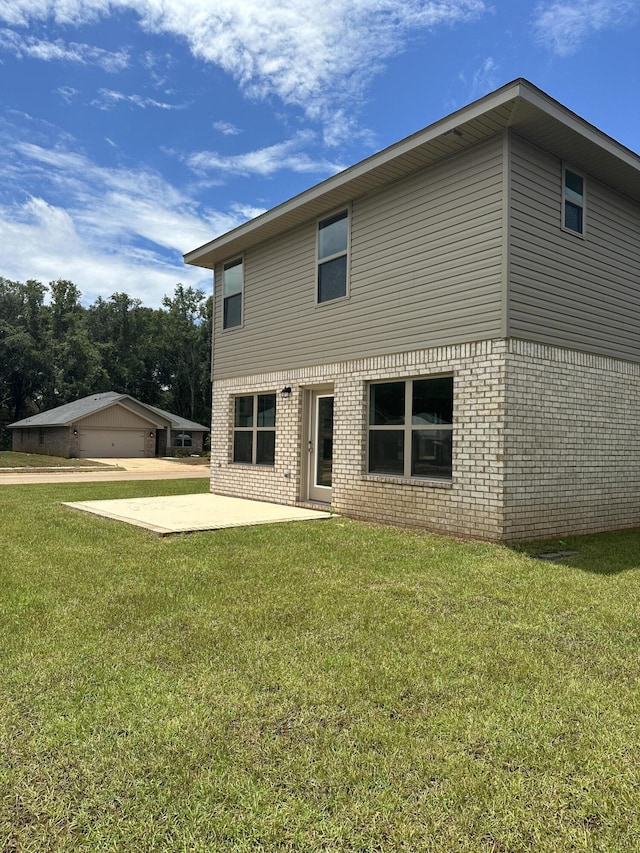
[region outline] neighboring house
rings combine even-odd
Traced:
[[[119,457],[126,458],[163,456],[178,450],[196,454],[202,452],[204,437],[209,431],[207,427],[141,402],[128,395],[114,392],[106,392],[89,396],[8,425],[13,430],[12,449],[16,451],[82,458]]]
[[[213,377],[212,490],[289,504],[324,502],[349,517],[420,526],[457,535],[512,540],[640,525],[640,158],[526,81],[517,80],[184,256],[187,263],[215,270]]]

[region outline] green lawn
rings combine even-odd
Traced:
[[[69,459],[64,457],[8,451],[0,451],[0,468],[30,468],[53,467],[83,467],[88,466],[95,467],[96,463],[88,459]]]
[[[167,538],[59,506],[61,501],[205,491],[206,481],[0,486],[0,851],[59,851],[459,851],[505,853],[638,850],[640,765],[640,531],[567,540],[560,547],[580,552],[562,563],[533,559],[526,554],[559,547],[558,541],[516,550],[342,520],[232,529]]]
[[[9,451],[0,451],[0,469],[19,468],[48,468],[63,467],[67,468],[98,467],[109,467],[90,459],[71,459],[62,457]],[[173,462],[189,465],[210,465],[208,456],[186,456],[172,458]]]

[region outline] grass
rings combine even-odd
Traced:
[[[206,455],[201,456],[179,456],[171,457],[172,461],[178,462],[187,465],[202,465],[206,466],[210,465],[210,458]]]
[[[99,467],[108,467],[91,459],[77,458],[71,459],[63,457],[8,451],[0,451],[0,469],[21,468],[51,468],[62,467],[66,468]],[[194,457],[188,456],[186,457],[171,457],[171,461],[187,465],[202,465],[207,466],[211,463],[207,456]]]
[[[21,851],[495,851],[635,851],[640,833],[637,794],[640,782],[639,667],[640,530],[566,540],[560,550],[577,549],[579,555],[554,564],[527,555],[558,548],[557,540],[513,549],[346,521],[239,528],[167,538],[59,506],[61,501],[205,491],[206,481],[0,486],[0,851]]]
[[[8,451],[0,451],[0,468],[16,468],[71,467],[75,468],[88,466],[95,467],[99,464],[89,459],[71,459],[63,457]]]

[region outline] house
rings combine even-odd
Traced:
[[[185,262],[215,270],[213,369],[212,490],[218,493],[291,504],[322,503],[347,516],[422,527],[457,535],[507,541],[640,525],[640,157],[520,78],[187,254]]]
[[[177,450],[198,453],[202,452],[204,437],[209,431],[207,427],[158,408],[143,403],[128,395],[115,392],[106,392],[89,396],[21,420],[9,425],[12,431],[12,449],[16,451],[54,455],[69,458],[99,458],[106,457],[137,458],[162,456]]]

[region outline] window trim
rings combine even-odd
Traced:
[[[252,393],[238,394],[231,396],[231,435],[230,458],[230,464],[270,469],[275,468],[275,447],[277,416],[277,400],[278,396],[276,391],[266,390]],[[257,453],[258,433],[273,432],[274,440],[274,457],[272,463],[257,463]],[[253,424],[248,427],[237,427],[235,421],[236,409],[236,400],[245,397],[253,397]],[[258,397],[273,396],[274,400],[274,426],[258,426]],[[235,433],[252,433],[252,439],[251,463],[235,459]]]
[[[562,164],[561,203],[561,230],[582,239],[586,239],[587,207],[587,179],[584,173],[568,164],[563,162]],[[582,200],[579,205],[576,201],[567,197],[566,176],[568,172],[582,179]],[[580,231],[573,229],[566,225],[566,206],[567,202],[580,210],[582,215],[582,219],[581,223],[582,227]]]
[[[245,256],[241,255],[222,263],[222,299],[221,322],[222,330],[225,332],[243,327],[244,319],[244,287],[245,285],[244,278]],[[225,307],[228,299],[240,294],[240,323],[230,326],[225,325]],[[241,285],[239,290],[227,295],[225,293],[225,274],[226,270],[237,266],[241,266]]]
[[[315,259],[315,307],[333,304],[349,298],[350,294],[351,223],[352,213],[350,204],[336,209],[317,219],[316,224]],[[320,266],[336,259],[346,256],[345,294],[334,298],[320,301],[319,296],[319,280]],[[327,256],[319,258],[320,244],[320,226],[324,223],[341,215],[346,213],[347,227],[347,244],[345,249]]]
[[[413,383],[417,381],[452,379],[452,406],[455,407],[455,378],[452,372],[439,374],[419,375],[404,377],[390,377],[366,382],[366,441],[365,474],[368,478],[391,480],[398,482],[419,485],[427,483],[432,484],[451,484],[453,480],[453,461],[455,413],[452,412],[452,424],[414,424],[412,416]],[[420,475],[412,473],[412,447],[413,431],[450,431],[452,438],[452,469],[450,475],[442,476],[435,474]],[[404,383],[405,389],[405,408],[403,424],[383,425],[370,424],[371,414],[371,387],[382,384]],[[400,431],[404,432],[403,447],[404,473],[370,471],[370,437],[372,432]],[[411,393],[406,392],[410,385]]]

